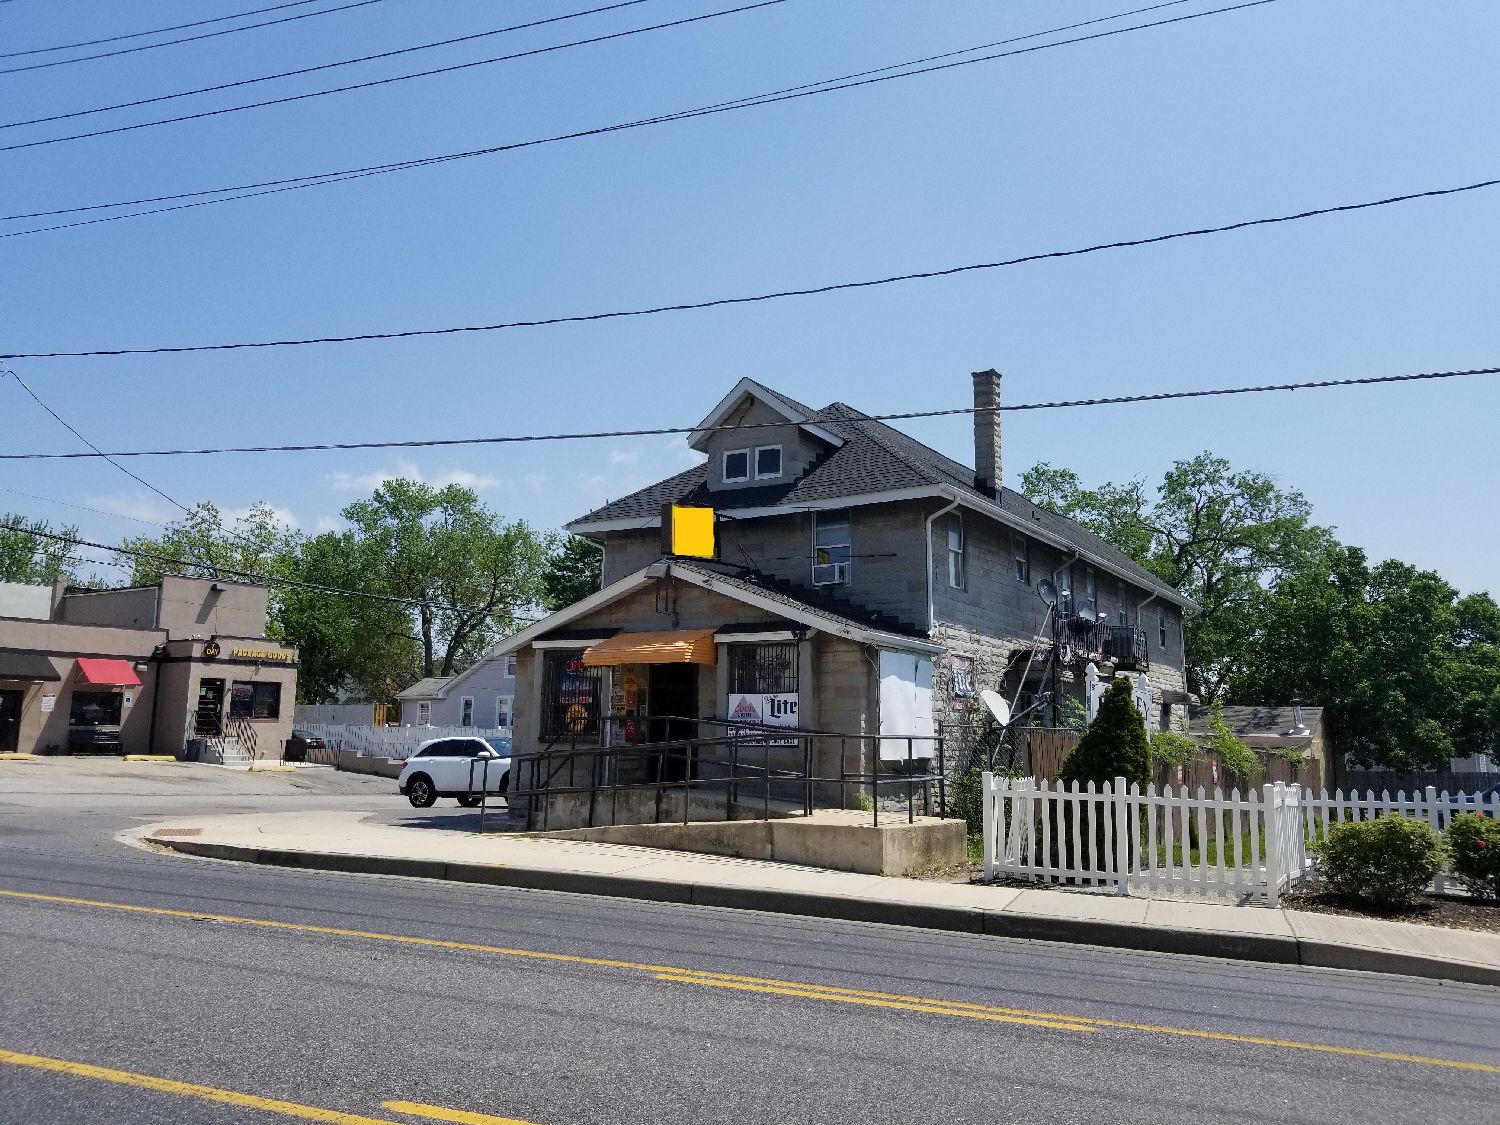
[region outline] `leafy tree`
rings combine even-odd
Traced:
[[[130,568],[130,582],[135,585],[153,585],[169,574],[233,581],[246,581],[245,574],[291,578],[300,536],[282,523],[272,506],[259,501],[243,516],[228,522],[216,504],[203,500],[167,527],[160,537],[142,536],[123,540],[116,561]],[[285,640],[280,627],[284,589],[274,585],[270,587],[267,634],[275,640]],[[157,557],[143,559],[127,550]]]
[[[421,482],[394,479],[383,484],[370,499],[349,504],[341,513],[350,525],[365,580],[360,588],[410,599],[422,676],[449,676],[476,660],[494,641],[513,631],[539,603],[546,552],[544,541],[523,522],[504,523],[480,503],[475,493],[454,484],[440,489]]]
[[[1201,606],[1186,631],[1188,689],[1209,700],[1222,697],[1230,680],[1241,672],[1248,657],[1247,645],[1263,616],[1271,582],[1295,571],[1331,541],[1327,531],[1310,523],[1311,508],[1299,491],[1280,488],[1266,473],[1234,470],[1227,461],[1207,453],[1176,463],[1165,475],[1152,502],[1142,479],[1086,490],[1075,473],[1043,463],[1023,474],[1022,489],[1033,501],[1075,518]]]
[[[0,570],[0,581],[36,585],[49,585],[59,577],[71,582],[76,578],[76,573],[71,556],[78,543],[78,529],[72,526],[52,527],[46,520],[30,520],[18,514],[7,513],[0,516]],[[62,541],[42,537],[43,533],[62,536]]]
[[[299,647],[298,701],[319,704],[350,697],[369,702],[387,701],[416,678],[421,667],[421,654],[408,606],[398,602],[343,596],[294,587],[283,591],[280,625],[284,640]],[[359,542],[351,532],[328,532],[300,542],[292,576],[301,582],[343,589],[364,590],[371,577]]]
[[[549,554],[542,578],[542,603],[549,612],[555,612],[577,603],[601,589],[603,552],[597,545],[580,536],[553,537],[549,543]]]
[[[1300,572],[1283,576],[1269,593],[1263,620],[1251,639],[1250,658],[1230,686],[1235,698],[1284,700],[1297,696],[1321,701],[1336,749],[1359,763],[1411,768],[1439,768],[1451,757],[1492,750],[1500,740],[1500,609],[1486,593],[1463,596],[1437,575],[1394,560],[1371,566],[1358,547],[1330,546]]]
[[[1083,784],[1092,781],[1097,785],[1113,783],[1116,777],[1124,777],[1127,782],[1145,786],[1149,780],[1149,748],[1144,719],[1134,703],[1132,685],[1128,679],[1118,677],[1112,681],[1102,697],[1096,717],[1063,762],[1058,774],[1060,782]]]

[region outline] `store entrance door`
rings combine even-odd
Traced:
[[[650,664],[648,682],[648,739],[652,742],[678,742],[694,738],[697,724],[692,721],[698,715],[698,687],[699,665],[690,663]],[[682,780],[690,774],[692,753],[685,747],[680,753],[671,752],[669,759],[662,763],[662,780]]]
[[[24,692],[16,690],[0,690],[0,752],[12,752],[18,750],[19,734]]]
[[[222,708],[225,682],[221,679],[204,679],[200,681],[195,721],[195,731],[196,735],[216,738],[222,736]]]

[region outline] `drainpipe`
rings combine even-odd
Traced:
[[[935,521],[942,516],[956,509],[960,502],[956,495],[949,503],[929,516],[925,522],[926,536],[926,565],[928,624],[928,637],[933,635],[935,626],[934,589],[934,555],[932,542]]]

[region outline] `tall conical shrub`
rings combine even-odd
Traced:
[[[1063,761],[1058,780],[1065,785],[1077,784],[1080,789],[1093,782],[1096,790],[1120,777],[1144,789],[1149,777],[1149,745],[1143,716],[1135,707],[1131,683],[1124,679],[1114,679],[1105,692],[1096,717],[1078,743]],[[1100,804],[1092,817],[1084,817],[1079,825],[1081,849],[1096,870],[1110,867],[1106,808]],[[1059,844],[1069,866],[1079,866],[1080,857],[1073,857],[1069,829],[1071,809],[1062,809],[1063,816],[1055,818],[1053,840]]]
[[[1076,782],[1081,786],[1092,780],[1097,787],[1121,777],[1144,788],[1149,778],[1149,743],[1143,717],[1134,704],[1132,686],[1128,680],[1118,678],[1113,680],[1103,696],[1097,715],[1088,730],[1064,760],[1059,772],[1059,780],[1067,784]]]

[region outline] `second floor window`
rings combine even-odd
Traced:
[[[1164,609],[1158,609],[1158,621],[1159,639],[1161,648],[1165,650],[1168,644],[1168,637],[1167,616]]]
[[[749,480],[750,476],[750,451],[746,449],[726,451],[723,455],[722,476],[724,483],[734,483]]]
[[[516,677],[517,665],[517,657],[512,655],[505,657],[505,676],[512,678]]]
[[[815,513],[813,584],[818,585],[848,584],[849,580],[851,555],[849,514],[846,510]]]
[[[755,479],[779,478],[782,474],[782,449],[780,445],[757,447],[755,451]]]
[[[512,711],[512,698],[508,696],[498,696],[496,702],[496,728],[506,728],[512,725],[511,715]]]
[[[1029,540],[1022,534],[1016,533],[1013,540],[1014,570],[1016,580],[1029,585],[1030,581],[1030,557]]]
[[[961,518],[955,516],[950,518],[947,530],[948,581],[951,588],[963,589],[965,585],[965,566],[963,528]]]

